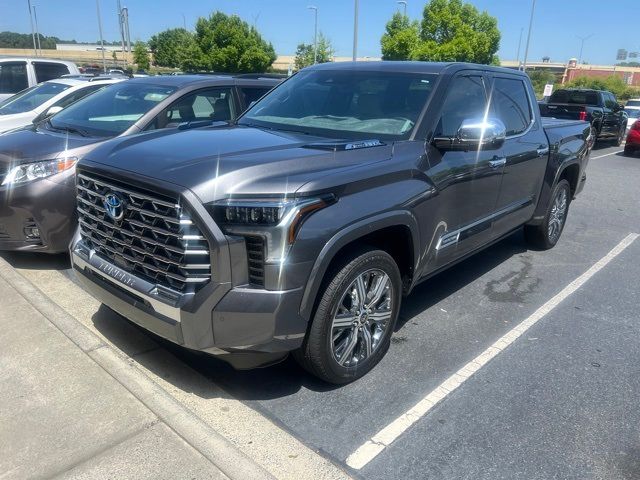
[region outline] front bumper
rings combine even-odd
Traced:
[[[297,349],[302,343],[306,330],[306,321],[298,314],[302,296],[302,288],[283,291],[271,291],[243,286],[233,286],[229,283],[211,283],[195,294],[175,295],[167,296],[154,285],[117,267],[86,247],[78,238],[71,249],[71,260],[78,279],[93,296],[113,310],[147,330],[167,340],[187,348],[218,356],[237,368],[252,368],[271,364],[283,358],[289,351]]]
[[[50,253],[57,253],[67,251],[76,226],[76,206],[73,176],[70,172],[64,172],[53,177],[14,186],[8,185],[0,187],[0,250],[38,251]],[[39,235],[35,236],[29,234],[33,228],[37,228]]]

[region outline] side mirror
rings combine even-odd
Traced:
[[[617,106],[617,110],[619,111],[623,111],[625,107],[623,106],[625,105],[619,104]]]
[[[455,138],[435,138],[434,143],[437,148],[445,150],[476,150],[484,148],[499,148],[506,139],[506,127],[502,121],[496,118],[482,119],[468,119],[463,121],[458,130]]]
[[[63,110],[63,107],[61,106],[51,106],[46,112],[46,117],[49,117],[54,115],[58,113]]]

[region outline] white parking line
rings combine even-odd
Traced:
[[[410,409],[380,431],[349,456],[346,461],[347,465],[355,469],[360,469],[364,467],[410,427],[427,413],[436,405],[462,384],[494,357],[511,344],[537,322],[583,285],[594,275],[603,268],[637,239],[639,234],[631,233],[606,255],[552,298],[539,308],[530,316],[499,339],[483,352],[452,375]]]
[[[594,157],[589,157],[592,159],[597,159],[606,157],[612,155],[613,155],[624,152],[622,151],[624,150],[619,150],[621,151],[612,152],[602,155]]]

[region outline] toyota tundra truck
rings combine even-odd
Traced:
[[[323,64],[302,70],[264,97],[237,120],[228,124],[184,131],[160,131],[109,141],[87,155],[77,166],[78,232],[70,248],[73,266],[79,280],[102,303],[144,328],[183,347],[216,355],[240,369],[269,365],[291,353],[311,373],[332,384],[346,383],[365,375],[387,353],[403,299],[421,282],[523,227],[526,240],[535,249],[550,249],[559,241],[572,200],[584,187],[592,133],[588,122],[541,118],[528,76],[513,70],[464,63],[364,62]]]

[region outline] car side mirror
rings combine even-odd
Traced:
[[[625,107],[623,106],[625,105],[619,104],[617,106],[617,110],[619,111],[623,111]]]
[[[445,150],[476,150],[486,148],[499,148],[506,139],[506,127],[502,121],[496,118],[482,118],[480,119],[468,119],[463,121],[458,130],[455,138],[443,137],[445,138],[434,138],[434,143],[437,148]]]

